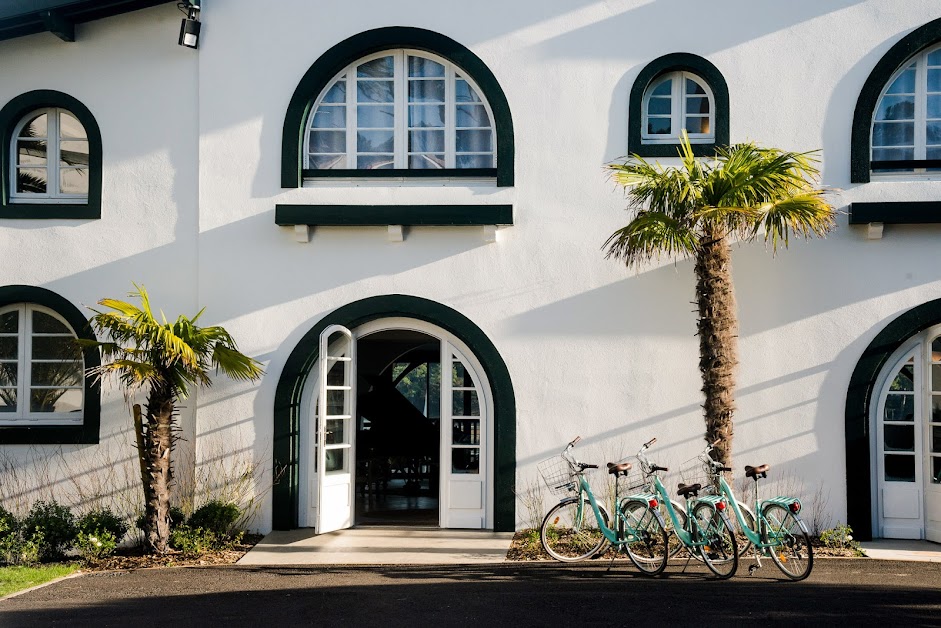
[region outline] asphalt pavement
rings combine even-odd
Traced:
[[[665,575],[652,579],[640,575],[627,565],[617,565],[609,572],[602,561],[565,566],[555,563],[446,566],[197,567],[92,573],[69,579],[0,602],[0,626],[162,626],[404,626],[599,626],[788,624],[941,625],[941,564],[869,560],[818,560],[808,581],[788,582],[769,561],[754,576],[747,576],[747,561],[733,580],[717,582],[694,563],[683,573],[682,565],[670,566]]]

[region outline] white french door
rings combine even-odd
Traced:
[[[316,530],[318,534],[350,527],[353,523],[355,452],[355,404],[356,400],[355,343],[352,332],[344,327],[335,325],[324,330],[320,336],[319,387],[317,414],[317,505]]]
[[[941,335],[941,326],[923,332],[919,342],[907,348],[889,367],[876,409],[875,452],[877,459],[876,470],[878,477],[878,520],[880,536],[887,538],[926,539],[941,542]]]

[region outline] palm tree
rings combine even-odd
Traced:
[[[135,285],[136,290],[128,296],[139,298],[140,306],[113,299],[102,299],[97,303],[107,311],[92,310],[91,325],[98,336],[108,338],[102,342],[84,341],[83,345],[99,347],[102,354],[102,365],[91,370],[92,376],[117,378],[128,393],[143,389],[147,395],[146,408],[138,432],[145,499],[145,531],[148,544],[152,552],[163,553],[168,550],[170,489],[172,478],[172,452],[176,439],[176,404],[187,396],[191,387],[207,387],[211,385],[209,371],[213,368],[237,380],[253,381],[263,374],[260,363],[238,351],[236,343],[226,330],[218,326],[200,327],[196,324],[203,310],[191,318],[181,316],[171,323],[161,314],[162,322],[155,319],[145,287]]]
[[[696,160],[685,132],[679,149],[680,167],[666,167],[648,162],[637,155],[607,167],[615,181],[626,188],[633,216],[629,224],[611,235],[606,242],[607,257],[622,260],[629,268],[665,255],[674,258],[689,256],[695,259],[697,322],[707,442],[719,441],[714,455],[727,466],[731,466],[735,381],[737,361],[737,316],[731,269],[730,240],[751,241],[762,237],[776,253],[778,246],[787,247],[791,236],[823,236],[833,227],[836,213],[816,183],[819,174],[814,153],[794,153],[747,143],[718,149],[714,161]]]

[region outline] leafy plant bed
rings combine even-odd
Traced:
[[[141,547],[120,549],[113,555],[98,560],[86,562],[82,569],[89,571],[129,570],[146,568],[165,567],[234,564],[262,539],[263,535],[246,534],[242,537],[240,542],[226,549],[208,551],[195,556],[186,556],[180,551],[172,550],[162,555],[156,555],[144,554]]]
[[[52,564],[37,566],[16,566],[0,567],[0,597],[25,589],[71,574],[80,567],[76,564]]]
[[[525,529],[516,532],[507,554],[507,560],[514,561],[528,561],[553,560],[542,548],[539,536],[539,531],[534,529]],[[813,539],[814,557],[835,557],[866,558],[865,554],[860,550],[850,547],[829,547],[818,539]],[[601,557],[597,558],[612,558],[610,545]],[[683,553],[678,556],[685,556]]]

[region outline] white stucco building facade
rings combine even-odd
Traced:
[[[223,379],[188,400],[181,416],[185,477],[230,455],[258,460],[273,488],[260,481],[256,528],[341,527],[383,515],[366,497],[386,480],[412,482],[396,508],[424,510],[434,525],[508,530],[525,523],[514,494],[536,477],[535,465],[581,434],[584,459],[600,463],[632,454],[653,436],[661,463],[674,466],[701,451],[703,433],[691,262],[666,260],[634,271],[605,258],[601,244],[628,219],[623,193],[607,178],[602,166],[632,151],[657,156],[681,122],[698,125],[702,146],[749,141],[790,150],[820,150],[822,181],[843,213],[828,239],[796,242],[774,256],[758,243],[732,248],[740,324],[740,371],[734,447],[736,467],[766,463],[815,502],[832,523],[849,520],[860,536],[936,538],[941,530],[941,413],[935,419],[935,326],[941,323],[941,203],[933,138],[941,145],[941,72],[930,53],[941,44],[941,10],[928,0],[838,0],[822,3],[726,2],[481,2],[461,10],[426,1],[334,5],[282,0],[273,8],[242,0],[205,0],[198,50],[176,45],[180,16],[174,3],[132,2],[116,15],[70,14],[53,2],[26,2],[0,15],[4,193],[0,222],[0,312],[54,311],[78,333],[57,297],[88,317],[86,306],[143,284],[167,316],[207,309],[202,322],[224,325],[267,373],[253,385]],[[90,420],[91,387],[71,415],[50,419],[22,408],[0,413],[0,448],[9,468],[34,469],[46,455],[69,461],[45,474],[67,499],[66,476],[94,475],[102,460],[135,465],[130,417],[121,391],[105,385],[100,393],[100,416]],[[63,120],[47,145],[87,153],[87,179],[70,198],[65,177],[34,198],[16,182],[34,140],[19,133],[31,111],[68,112],[72,101],[37,91],[62,93],[86,108],[100,134],[99,149],[84,115],[85,139],[69,136]],[[415,365],[427,384],[415,410],[433,436],[431,444],[399,426],[385,449],[363,433],[399,406],[378,393]],[[321,363],[348,370],[327,381],[341,400],[319,408]],[[314,447],[317,414],[332,420],[323,452]],[[397,462],[391,471],[376,459],[420,458],[410,477]],[[351,331],[352,344],[335,334],[322,347],[320,333],[333,324]],[[13,32],[25,15],[44,32]],[[24,342],[37,331],[20,326],[6,335]],[[55,176],[76,165],[62,156]],[[73,25],[74,43],[55,35]],[[381,111],[395,122],[365,122]],[[14,350],[9,364],[30,359]]]

